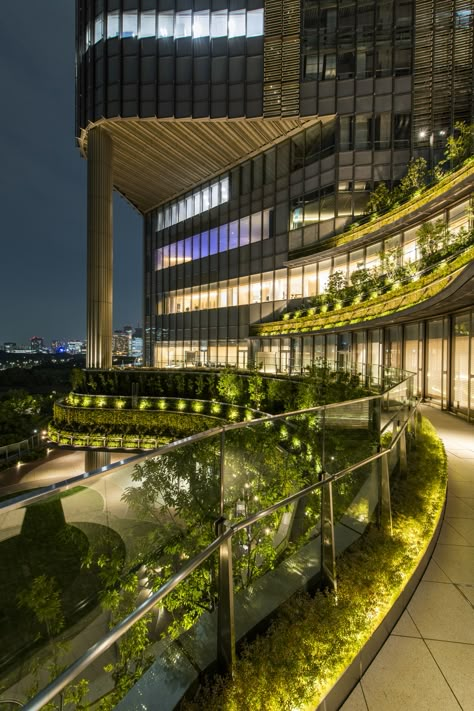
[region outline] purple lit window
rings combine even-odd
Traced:
[[[210,255],[216,254],[218,251],[218,232],[217,228],[210,230],[209,254]]]

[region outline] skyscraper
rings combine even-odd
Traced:
[[[426,212],[358,238],[355,245],[343,248],[333,239],[365,212],[369,195],[382,181],[391,187],[404,177],[411,157],[424,156],[430,169],[439,161],[458,121],[473,121],[473,0],[270,0],[121,0],[78,0],[77,69],[77,129],[81,151],[88,161],[88,367],[111,366],[112,308],[112,188],[118,190],[144,216],[144,358],[147,365],[174,366],[194,363],[259,362],[282,371],[318,356],[338,361],[381,363],[420,371],[419,391],[446,404],[467,400],[456,409],[471,411],[471,383],[463,396],[453,390],[467,354],[450,357],[456,333],[473,334],[469,286],[456,299],[455,307],[446,301],[435,310],[392,316],[375,325],[315,330],[268,338],[258,325],[277,321],[285,308],[294,308],[324,291],[330,273],[373,267],[380,253],[398,248],[407,261],[422,220],[442,220],[455,230],[468,225],[472,177],[442,202],[432,200]],[[429,377],[423,345],[431,339],[437,354]]]

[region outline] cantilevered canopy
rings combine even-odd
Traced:
[[[82,154],[87,157],[87,132],[98,125],[106,129],[113,139],[114,153],[113,183],[115,188],[141,212],[145,213],[159,204],[183,192],[202,181],[210,178],[264,148],[272,145],[318,120],[313,117],[309,119],[300,118],[256,119],[169,119],[104,119],[82,130],[79,142]]]

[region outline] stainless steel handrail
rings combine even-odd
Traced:
[[[231,525],[227,529],[169,580],[110,631],[24,706],[25,711],[38,711],[56,696],[96,659],[122,637],[136,622],[142,618],[181,582],[214,553],[225,542],[236,533],[252,525],[281,508],[296,502],[301,498],[330,483],[339,480],[347,474],[355,471],[373,462],[389,455],[390,451],[395,448],[408,427],[410,421],[416,412],[418,401],[416,401],[414,407],[410,408],[405,421],[391,443],[389,447],[361,461],[325,478],[285,498],[261,511]]]
[[[251,420],[228,424],[214,428],[180,439],[144,454],[138,454],[90,472],[86,472],[43,488],[35,492],[22,495],[0,504],[0,514],[40,501],[54,493],[60,493],[80,484],[86,480],[89,483],[111,473],[125,464],[135,464],[167,453],[179,447],[210,438],[224,432],[245,428],[255,425],[260,425],[277,420],[299,415],[316,413],[380,399],[386,393],[395,387],[399,387],[409,380],[411,375],[398,382],[392,383],[388,389],[381,393],[338,403],[331,403],[301,410],[293,411],[275,415],[269,415]]]

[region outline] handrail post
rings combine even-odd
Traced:
[[[225,473],[225,431],[226,430],[222,429],[221,434],[220,451],[219,474],[220,498],[220,506],[219,515],[221,518],[224,517],[224,511],[225,493],[224,489]]]
[[[399,445],[400,465],[400,474],[404,476],[406,475],[408,470],[407,459],[407,451],[406,432],[406,428],[403,428],[400,437]]]
[[[321,576],[323,588],[328,588],[337,593],[336,564],[335,539],[332,486],[332,482],[330,481],[323,485],[321,491]],[[321,474],[321,478],[323,482],[329,476],[324,470]]]
[[[232,536],[229,536],[219,547],[218,601],[217,616],[217,661],[219,672],[223,674],[232,674],[235,662],[235,629],[234,606],[232,551]],[[223,535],[230,526],[229,521],[222,517],[216,521],[216,532],[218,536]]]
[[[388,461],[389,451],[388,449],[385,454],[378,460],[379,464],[379,490],[378,523],[378,527],[390,536],[394,535],[393,534],[390,489],[390,482]],[[378,451],[381,451],[380,446]]]

